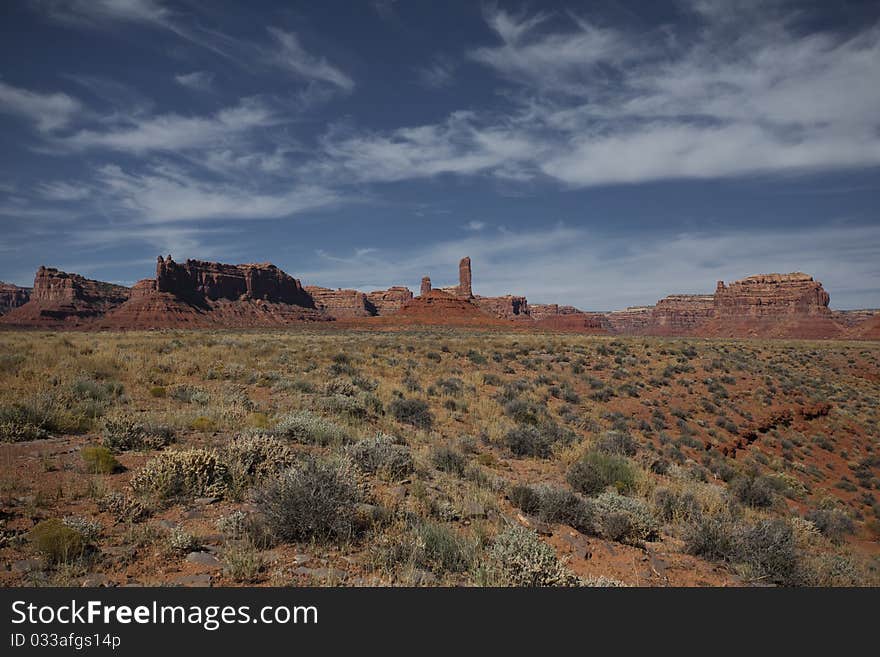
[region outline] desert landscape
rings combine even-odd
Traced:
[[[524,296],[475,296],[470,258],[461,259],[458,286],[434,289],[426,275],[417,296],[403,286],[370,292],[306,286],[273,265],[228,265],[191,260],[181,264],[159,257],[155,276],[128,288],[40,267],[32,289],[5,287],[0,350],[0,483],[2,530],[0,581],[6,586],[200,586],[309,585],[358,586],[854,586],[880,583],[880,456],[877,451],[880,360],[877,311],[833,312],[822,284],[802,273],[761,275],[718,286],[714,295],[671,295],[651,307],[588,313],[569,306],[530,305]]]

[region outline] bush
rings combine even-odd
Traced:
[[[170,530],[166,540],[169,551],[179,554],[185,554],[194,551],[198,551],[201,546],[200,541],[193,535],[179,527],[174,527]]]
[[[734,478],[729,484],[729,487],[736,498],[745,505],[757,508],[765,508],[772,505],[774,497],[774,488],[772,483],[767,477],[759,475],[747,475]]]
[[[740,560],[751,566],[756,577],[783,585],[797,585],[801,583],[800,560],[792,527],[790,523],[780,518],[758,520],[753,524],[741,525],[737,553]]]
[[[418,564],[429,568],[435,572],[451,572],[455,573],[468,571],[473,563],[475,552],[475,545],[447,526],[437,522],[425,521],[416,528],[417,542],[420,553],[415,560]]]
[[[636,472],[628,458],[591,450],[571,466],[567,474],[567,481],[577,491],[587,495],[591,495],[602,492],[606,488],[613,485],[619,493],[629,492],[635,487],[636,479]]]
[[[364,439],[350,446],[346,451],[349,456],[362,471],[372,474],[377,474],[392,481],[404,478],[414,470],[414,461],[408,446],[396,443],[393,437],[380,434],[373,437]]]
[[[87,544],[91,544],[98,540],[102,530],[100,522],[79,516],[66,516],[63,520],[64,525],[80,533]]]
[[[489,559],[486,567],[489,584],[496,586],[529,587],[558,586],[576,586],[580,583],[577,577],[572,573],[559,561],[553,548],[542,542],[533,530],[514,525],[510,527],[496,537],[488,553]]]
[[[505,443],[510,451],[517,456],[536,456],[545,458],[551,455],[551,446],[545,441],[544,437],[536,427],[528,425],[521,425],[509,430],[505,436]]]
[[[305,444],[313,444],[323,446],[344,444],[350,441],[348,434],[343,428],[324,418],[307,411],[300,411],[283,417],[271,432],[275,436],[284,437]]]
[[[806,512],[805,518],[813,523],[816,528],[825,536],[834,543],[842,543],[846,535],[854,534],[855,528],[854,524],[851,518],[842,510],[835,508],[821,508]]]
[[[117,453],[133,450],[142,450],[159,449],[166,446],[172,442],[174,438],[173,432],[169,427],[140,423],[126,417],[108,418],[104,420],[102,435],[102,444],[112,452]]]
[[[164,398],[168,395],[165,387],[156,385],[149,388],[149,393],[151,397],[158,398]]]
[[[527,485],[517,484],[511,490],[509,497],[512,504],[528,514],[534,514],[538,513],[541,507],[541,495],[537,490]]]
[[[68,563],[81,558],[85,552],[88,544],[82,533],[67,525],[61,520],[56,518],[42,521],[31,530],[28,537],[35,550],[43,555],[49,564]]]
[[[597,522],[603,536],[608,539],[619,542],[638,545],[643,541],[656,539],[659,533],[657,523],[649,506],[642,500],[624,496],[609,491],[601,494],[592,500],[595,506]]]
[[[221,457],[229,474],[230,488],[233,493],[240,494],[248,487],[278,473],[293,464],[295,455],[288,446],[275,437],[257,434],[236,437],[223,448]]]
[[[612,431],[607,431],[600,436],[594,443],[594,449],[607,454],[614,454],[622,456],[632,456],[636,453],[638,446],[633,437],[628,432]]]
[[[102,446],[92,445],[82,447],[80,454],[84,462],[87,472],[91,474],[110,474],[118,470],[122,467],[108,448]]]
[[[567,489],[555,486],[544,486],[538,489],[539,504],[538,515],[541,520],[548,523],[559,523],[566,524],[585,534],[594,534],[596,521],[594,505],[589,501]]]
[[[353,463],[347,460],[320,460],[316,458],[308,458],[282,473],[259,491],[256,497],[257,506],[264,515],[270,528],[277,537],[286,541],[339,539],[344,540],[350,538],[354,532],[356,515],[355,506],[362,501],[363,495]]]
[[[428,405],[425,401],[416,399],[395,399],[390,403],[389,408],[392,415],[397,421],[409,424],[422,429],[429,429],[433,424],[433,418]]]
[[[130,487],[137,493],[152,496],[162,500],[180,497],[222,497],[227,491],[230,479],[227,467],[216,452],[198,448],[165,452],[148,462],[131,478]]]
[[[467,465],[467,461],[463,454],[447,446],[442,446],[433,449],[431,453],[431,460],[435,468],[443,472],[456,475],[460,477],[464,475]]]
[[[137,500],[118,492],[112,492],[98,501],[97,507],[100,511],[110,513],[118,523],[128,522],[135,523],[143,521],[151,514],[150,510]]]
[[[686,552],[698,556],[711,560],[727,560],[735,554],[736,542],[736,536],[735,525],[732,519],[722,514],[701,514],[685,527],[683,536]]]

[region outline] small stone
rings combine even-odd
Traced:
[[[186,561],[203,566],[218,568],[222,568],[222,563],[218,558],[211,554],[206,552],[190,552],[186,557]]]
[[[195,504],[204,506],[214,504],[218,502],[221,499],[217,497],[199,497],[194,500]]]
[[[297,565],[301,565],[306,563],[310,561],[312,557],[307,554],[302,553],[294,555],[294,561]]]

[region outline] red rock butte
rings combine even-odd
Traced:
[[[671,294],[651,306],[638,306],[610,312],[586,312],[570,305],[529,303],[524,295],[482,296],[474,293],[472,260],[465,256],[458,264],[458,285],[436,289],[427,275],[422,278],[418,297],[404,285],[369,291],[305,285],[271,263],[228,264],[190,259],[178,264],[170,256],[158,258],[154,278],[142,279],[130,288],[40,266],[31,289],[0,282],[0,326],[91,329],[234,328],[295,326],[306,322],[328,326],[385,329],[418,325],[517,330],[542,330],[602,334],[719,337],[880,339],[880,310],[837,311],[829,309],[830,297],[819,282],[803,272],[753,275],[728,284],[718,280],[713,294]]]

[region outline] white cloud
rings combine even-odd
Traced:
[[[204,219],[255,219],[280,218],[341,203],[343,199],[336,191],[313,185],[293,186],[286,191],[270,192],[259,189],[251,189],[227,183],[216,183],[196,178],[181,169],[166,166],[155,167],[147,173],[130,173],[115,165],[101,167],[98,177],[98,182],[108,203],[114,203],[116,211],[148,223],[183,222]]]
[[[87,186],[60,181],[41,183],[37,190],[40,196],[48,201],[71,202],[83,200],[87,198],[91,195],[91,191]]]
[[[453,85],[455,81],[454,74],[456,66],[454,62],[446,56],[438,55],[426,66],[416,68],[416,72],[420,84],[430,89],[442,89]]]
[[[66,127],[74,117],[83,110],[81,103],[77,100],[66,94],[59,92],[44,94],[12,86],[0,80],[0,112],[15,115],[28,120],[34,122],[38,130],[46,133]]]
[[[169,114],[144,117],[133,116],[120,119],[121,124],[112,126],[104,130],[82,129],[58,142],[64,146],[74,149],[84,149],[97,148],[137,153],[153,151],[180,151],[196,148],[216,147],[229,142],[255,129],[276,124],[278,120],[273,111],[259,99],[243,99],[236,105],[221,110],[210,116],[184,116],[177,114]]]
[[[174,76],[175,82],[181,86],[196,91],[205,92],[213,90],[214,73],[205,71],[196,71],[188,73],[178,74]]]
[[[471,220],[467,224],[463,225],[465,230],[474,232],[483,230],[487,225],[484,221]]]
[[[306,52],[296,34],[276,28],[269,28],[269,32],[279,48],[272,54],[272,59],[275,64],[301,78],[329,83],[349,93],[355,86],[354,81],[345,73],[331,64],[323,57],[314,55]]]
[[[155,0],[32,0],[32,4],[51,18],[62,22],[84,24],[97,24],[113,21],[119,21],[137,23],[149,23],[165,25],[171,16],[171,11]]]

